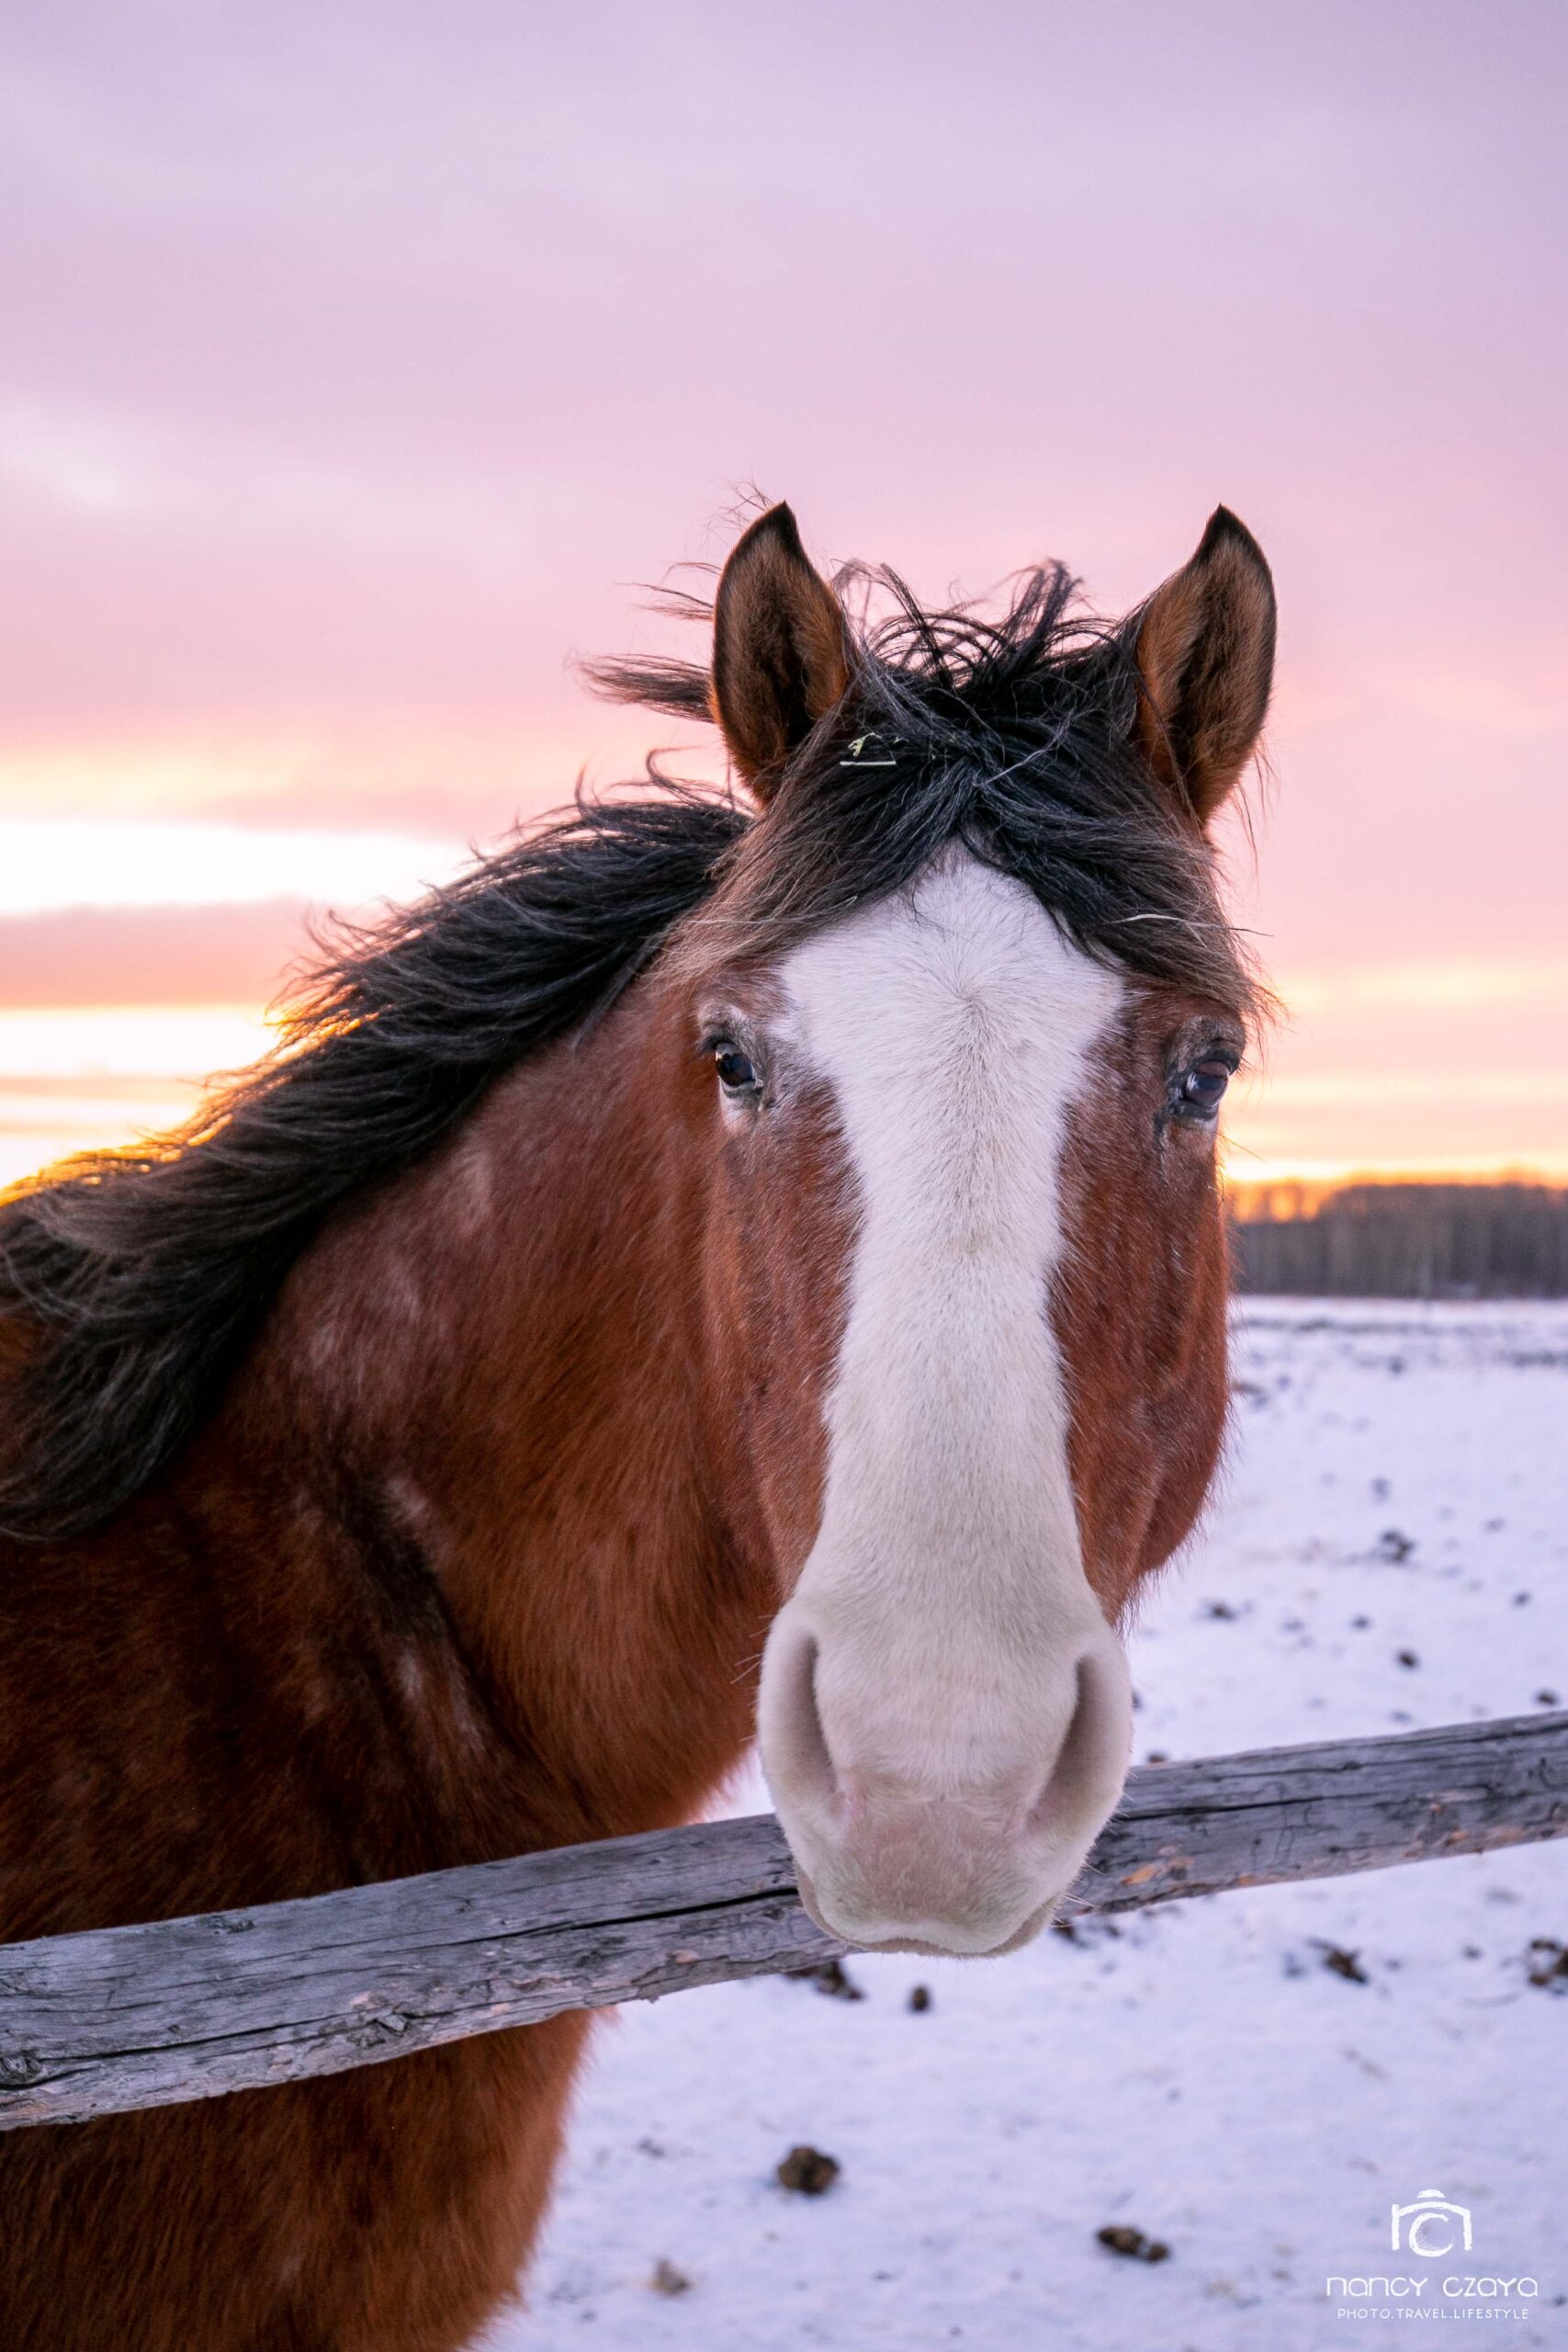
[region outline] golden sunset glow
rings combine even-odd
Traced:
[[[1275,570],[1282,623],[1266,787],[1228,842],[1235,903],[1287,1009],[1230,1104],[1231,1173],[1568,1171],[1564,610],[1559,525],[1562,309],[1541,300],[1557,266],[1550,88],[1520,17],[1418,40],[1403,17],[1362,13],[1345,52],[1287,11],[1256,12],[1244,41],[1152,11],[1088,21],[1004,8],[951,30],[917,8],[891,45],[863,13],[838,25],[828,73],[739,16],[717,46],[629,29],[614,68],[564,21],[530,28],[523,84],[429,25],[393,12],[373,105],[336,49],[186,27],[168,52],[110,18],[90,44],[39,24],[1,98],[7,160],[0,433],[0,1176],[181,1114],[202,1072],[243,1057],[312,921],[407,898],[589,779],[634,778],[649,748],[713,775],[702,730],[592,702],[573,665],[595,651],[693,650],[692,630],[648,612],[643,582],[705,591],[753,492],[791,500],[815,557],[889,561],[930,596],[1060,556],[1100,611],[1124,612],[1186,558],[1221,500],[1255,530]]]
[[[54,1159],[83,1150],[130,1143],[182,1122],[198,1103],[209,1075],[247,1065],[266,1050],[274,1033],[257,1010],[242,1007],[111,1006],[30,1012],[0,1011],[0,1184],[15,1182]]]

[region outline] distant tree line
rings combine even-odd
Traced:
[[[1277,1215],[1277,1195],[1264,1193],[1231,1215],[1231,1236],[1237,1286],[1245,1292],[1280,1295],[1386,1296],[1433,1298],[1568,1296],[1568,1192],[1521,1181],[1495,1183],[1354,1183],[1326,1193],[1310,1214]]]

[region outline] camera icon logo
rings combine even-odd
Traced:
[[[1447,2199],[1439,2189],[1423,2189],[1411,2203],[1391,2207],[1391,2247],[1395,2251],[1405,2250],[1420,2258],[1439,2257],[1460,2248],[1469,2252],[1472,2243],[1471,2210]]]

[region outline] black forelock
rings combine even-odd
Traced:
[[[1242,940],[1222,912],[1213,846],[1148,770],[1134,741],[1141,687],[1135,657],[1136,616],[1119,625],[1100,624],[1076,609],[1074,580],[1055,565],[1023,574],[1001,612],[922,608],[896,573],[854,569],[838,575],[839,591],[859,605],[850,693],[800,745],[752,833],[728,859],[711,922],[717,951],[773,955],[822,922],[908,885],[952,841],[1025,883],[1066,933],[1094,956],[1246,1015],[1265,999]],[[706,675],[696,665],[603,665],[595,676],[626,699],[646,687],[659,708],[707,711]]]

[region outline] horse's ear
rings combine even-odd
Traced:
[[[792,511],[783,503],[772,507],[747,529],[724,567],[716,599],[712,706],[736,766],[761,798],[769,797],[783,766],[814,724],[840,700],[850,682],[848,642],[842,605],[807,558]]]
[[[1141,746],[1154,771],[1201,825],[1207,823],[1230,792],[1255,749],[1266,713],[1271,684],[1276,630],[1275,597],[1269,569],[1256,540],[1234,514],[1221,505],[1211,517],[1194,557],[1155,593],[1135,622],[1135,656],[1141,685],[1138,729]]]

